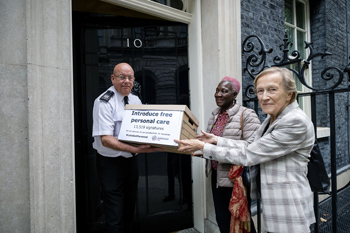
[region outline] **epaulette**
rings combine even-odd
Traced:
[[[106,93],[101,96],[100,100],[107,102],[111,99],[110,98],[114,95],[114,92],[109,90],[106,92]]]

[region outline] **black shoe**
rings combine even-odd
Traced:
[[[170,195],[166,196],[163,200],[163,202],[166,202],[171,201],[175,199],[175,195]]]

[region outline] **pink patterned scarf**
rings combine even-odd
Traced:
[[[251,233],[250,216],[248,204],[247,197],[247,191],[243,184],[241,175],[243,168],[243,166],[236,165],[232,165],[229,172],[229,178],[234,184],[233,190],[231,198],[229,205],[229,211],[231,212],[230,233]]]

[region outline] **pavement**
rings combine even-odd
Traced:
[[[342,189],[338,191],[337,196],[337,233],[350,233],[350,183]],[[320,218],[319,225],[319,233],[333,233],[332,208],[332,198],[331,196],[326,199],[320,202],[319,207]],[[316,232],[313,229],[312,233]]]
[[[350,183],[340,190],[338,190],[337,197],[337,233],[350,233]],[[318,233],[333,233],[332,218],[332,197],[330,196],[324,200],[320,202],[319,207],[320,220],[319,221],[319,229]],[[200,233],[193,228],[186,229],[173,233]],[[311,233],[315,233],[314,227],[312,227]]]

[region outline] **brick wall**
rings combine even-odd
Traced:
[[[322,51],[326,49],[334,55],[313,61],[312,69],[314,86],[321,88],[333,84],[337,81],[339,76],[335,74],[336,79],[327,81],[321,78],[321,73],[325,67],[337,67],[343,70],[349,61],[348,44],[347,20],[348,10],[346,0],[324,0],[320,1],[312,0],[310,3],[311,35],[311,40],[314,44],[314,48],[318,51]],[[337,168],[340,168],[350,163],[349,156],[349,93],[340,93],[335,95],[335,108],[336,142]],[[327,100],[326,96],[319,96],[317,99],[317,125],[322,126],[329,127],[330,123],[329,119],[330,109],[329,111],[330,104]],[[330,170],[329,140],[321,140],[328,171]],[[344,88],[348,86],[347,76],[345,76],[339,87]]]
[[[242,33],[241,37],[243,42],[248,36],[253,35],[259,36],[264,43],[267,49],[273,48],[273,52],[269,56],[268,61],[271,63],[266,65],[271,65],[272,58],[280,54],[277,48],[283,42],[284,32],[284,1],[276,0],[241,0],[241,15]],[[246,59],[251,54],[244,54],[243,52],[242,57],[243,61],[242,85],[243,96],[245,95],[245,91],[248,86],[253,84],[253,80],[244,69],[246,66]],[[261,47],[257,40],[251,40],[259,51]],[[259,110],[260,121],[264,119],[264,114]],[[248,104],[248,107],[254,108],[253,104]],[[246,100],[246,97],[242,98]]]

